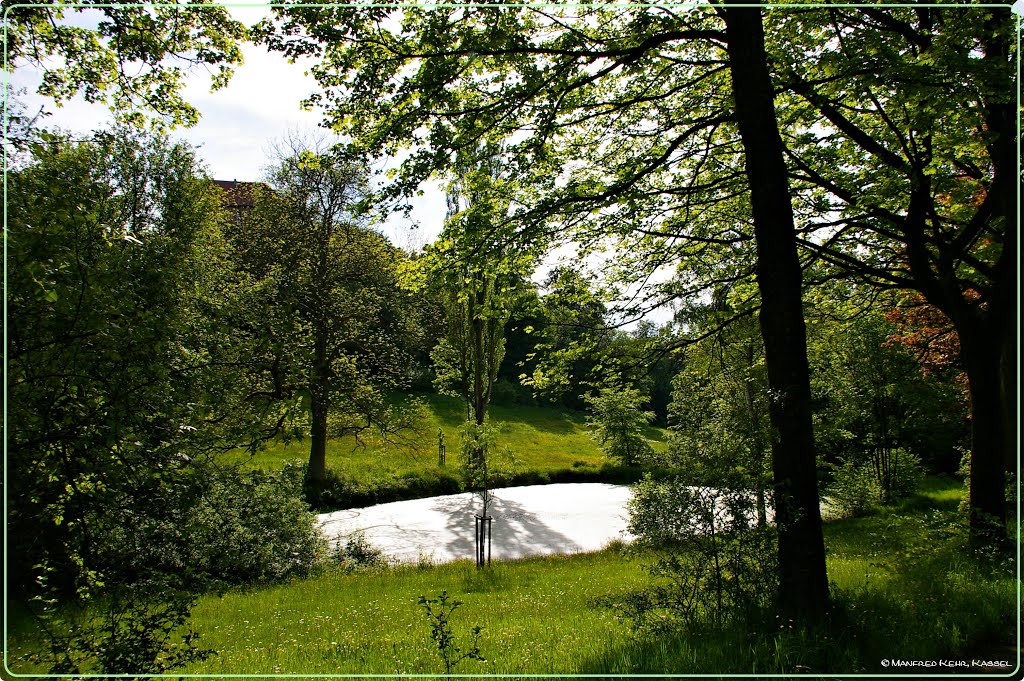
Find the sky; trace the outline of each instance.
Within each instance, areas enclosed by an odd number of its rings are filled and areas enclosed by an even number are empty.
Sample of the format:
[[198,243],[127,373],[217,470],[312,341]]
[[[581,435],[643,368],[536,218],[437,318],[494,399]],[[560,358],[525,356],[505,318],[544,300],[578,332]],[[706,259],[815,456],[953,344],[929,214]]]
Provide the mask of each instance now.
[[[228,87],[211,92],[209,73],[201,67],[192,72],[185,85],[184,98],[201,112],[200,122],[192,128],[174,131],[173,136],[192,145],[214,180],[259,181],[273,154],[273,143],[292,133],[313,137],[333,134],[318,126],[322,118],[319,112],[302,109],[300,102],[318,89],[315,79],[306,74],[303,64],[289,64],[282,55],[269,53],[265,48],[246,43],[243,47],[244,64],[236,68]],[[44,119],[44,126],[83,134],[109,126],[112,120],[106,106],[89,104],[79,97],[58,108],[48,99],[34,94],[42,74],[31,67],[21,67],[10,76],[14,91],[24,88],[28,92],[20,97],[28,113],[33,114],[42,106],[51,114]],[[409,219],[393,216],[379,227],[397,246],[413,251],[432,240],[442,228],[446,207],[444,195],[437,184],[424,187],[424,195],[413,199],[412,221],[417,225],[413,230]],[[228,6],[233,16],[247,25],[252,25],[269,13],[269,9],[253,6]]]

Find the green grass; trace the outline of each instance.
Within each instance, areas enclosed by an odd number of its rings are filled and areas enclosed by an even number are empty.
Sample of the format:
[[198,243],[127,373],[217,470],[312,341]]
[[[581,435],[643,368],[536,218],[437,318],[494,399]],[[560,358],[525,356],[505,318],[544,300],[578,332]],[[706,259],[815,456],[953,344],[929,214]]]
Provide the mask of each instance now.
[[[465,603],[452,616],[458,642],[465,646],[471,626],[483,626],[480,644],[486,663],[466,661],[457,670],[464,673],[491,673],[558,672],[564,670],[566,660],[598,654],[619,629],[612,612],[590,602],[598,596],[642,582],[642,574],[610,553],[568,558],[548,558],[501,564],[481,573],[468,561],[427,569],[407,567],[376,575],[329,575],[304,583],[302,590],[283,586],[257,595],[233,594],[220,601],[207,600],[196,613],[197,628],[211,633],[203,642],[224,648],[218,657],[194,671],[229,673],[242,669],[302,673],[315,671],[330,673],[437,673],[441,663],[431,645],[426,618],[417,601],[420,595],[435,597],[444,589]],[[224,620],[223,611],[233,612],[234,629]]]
[[[458,492],[460,442],[457,429],[465,419],[465,407],[460,399],[436,395],[422,397],[424,409],[411,428],[384,442],[379,436],[345,437],[330,440],[327,445],[328,471],[338,479],[343,490],[329,494],[324,502],[316,504],[320,510],[367,505],[380,502]],[[583,414],[542,407],[493,405],[488,418],[498,429],[498,451],[512,455],[496,457],[511,462],[503,477],[508,484],[532,484],[552,482],[595,481],[629,482],[638,478],[640,471],[624,471],[607,458],[592,436]],[[304,463],[309,457],[309,439],[287,443],[275,442],[252,457],[239,453],[229,457],[248,466],[276,471],[288,463]],[[656,449],[667,448],[667,430],[651,427],[646,434]],[[441,429],[447,449],[446,466],[438,466],[437,432]]]
[[[192,619],[203,645],[218,649],[218,656],[182,671],[192,673],[438,673],[441,668],[418,597],[436,597],[443,589],[466,603],[453,616],[457,642],[466,646],[470,627],[483,626],[480,644],[487,663],[466,660],[457,673],[778,673],[884,673],[878,662],[883,658],[948,659],[975,654],[1013,639],[1017,603],[1015,577],[1007,559],[973,555],[966,550],[962,525],[954,514],[961,492],[960,482],[932,480],[922,494],[866,517],[827,523],[825,530],[836,608],[829,627],[812,632],[794,630],[770,616],[751,625],[651,639],[637,639],[603,602],[649,582],[642,557],[627,560],[614,549],[594,554],[497,563],[489,571],[479,571],[468,561],[433,567],[404,566],[374,573],[346,574],[334,569],[304,581],[202,597]],[[13,648],[23,651],[25,633]]]
[[[399,434],[395,443],[386,443],[371,434],[359,439],[350,436],[329,440],[327,453],[328,465],[338,473],[352,477],[369,477],[435,468],[437,464],[437,430],[443,430],[450,465],[456,463],[459,445],[457,428],[465,421],[465,409],[460,399],[438,395],[423,396],[426,409],[411,431]],[[584,414],[545,407],[492,405],[488,419],[499,428],[499,447],[510,449],[521,467],[539,471],[567,469],[580,464],[598,466],[607,460],[590,433]],[[287,444],[275,443],[257,454],[250,462],[252,466],[267,469],[279,469],[287,462],[308,460],[309,440]],[[656,447],[665,447],[666,430],[652,427],[646,433]]]
[[[555,672],[565,669],[566,660],[596,655],[622,630],[612,611],[593,602],[599,596],[619,592],[644,582],[644,572],[612,552],[566,557],[551,557],[495,564],[489,571],[479,571],[469,560],[427,568],[406,566],[375,573],[345,574],[335,570],[311,579],[261,589],[235,590],[222,596],[206,595],[193,613],[192,624],[202,635],[201,644],[220,651],[207,662],[182,670],[186,673],[436,673],[441,662],[430,645],[428,623],[417,601],[420,595],[434,597],[445,589],[465,602],[452,617],[458,643],[468,642],[468,630],[477,624],[485,628],[479,642],[487,663],[465,661],[457,671],[467,673]],[[13,648],[16,654],[25,652],[16,637]]]

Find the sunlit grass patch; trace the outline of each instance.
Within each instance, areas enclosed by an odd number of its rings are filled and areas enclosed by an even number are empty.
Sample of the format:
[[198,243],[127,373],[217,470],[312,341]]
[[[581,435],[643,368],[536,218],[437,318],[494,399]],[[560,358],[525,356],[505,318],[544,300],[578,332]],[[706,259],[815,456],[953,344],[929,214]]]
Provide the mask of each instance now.
[[467,561],[424,569],[409,565],[371,574],[326,573],[314,579],[260,590],[204,597],[193,616],[205,644],[219,649],[219,656],[185,671],[200,673],[438,673],[440,664],[430,644],[428,624],[417,600],[420,595],[434,597],[444,589],[465,603],[453,616],[456,637],[467,641],[471,626],[483,626],[479,645],[488,662],[463,661],[461,673],[490,673],[555,672],[579,666],[582,660],[597,654],[610,636],[622,634],[613,612],[593,604],[595,596],[631,588],[647,579],[637,566],[613,553],[543,558],[498,563],[483,572]]
[[[433,395],[424,398],[422,416],[411,429],[388,441],[370,433],[331,439],[327,445],[327,461],[333,487],[325,491],[317,505],[320,510],[369,505],[382,502],[459,492],[459,426],[466,416],[460,399]],[[491,408],[490,419],[498,428],[497,455],[504,463],[500,478],[509,484],[534,484],[581,481],[629,482],[639,478],[639,470],[625,470],[607,458],[592,436],[583,414],[542,407],[496,405]],[[247,466],[277,471],[290,463],[304,463],[308,458],[309,440],[293,440],[288,443],[274,442],[253,456],[238,451],[227,458]],[[649,427],[647,434],[656,450],[666,448],[666,430]],[[438,433],[440,429],[446,449],[446,465],[438,463]]]

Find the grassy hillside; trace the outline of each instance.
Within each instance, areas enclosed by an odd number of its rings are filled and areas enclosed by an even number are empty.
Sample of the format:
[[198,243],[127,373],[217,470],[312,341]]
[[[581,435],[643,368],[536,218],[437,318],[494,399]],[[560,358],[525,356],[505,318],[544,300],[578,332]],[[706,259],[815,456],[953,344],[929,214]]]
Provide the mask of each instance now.
[[[338,479],[334,486],[343,488],[321,505],[324,509],[457,492],[460,443],[457,429],[465,419],[465,405],[456,398],[431,395],[422,398],[422,409],[412,427],[386,442],[370,433],[358,438],[350,436],[330,440],[327,447],[328,468]],[[509,407],[496,405],[491,407],[489,419],[499,429],[497,461],[508,471],[504,476],[510,484],[529,484],[556,481],[608,480],[630,481],[629,472],[620,470],[604,455],[587,426],[585,415],[544,407],[522,406]],[[274,443],[251,458],[237,454],[236,459],[250,466],[266,469],[279,469],[289,462],[304,463],[308,458],[309,443],[308,439],[287,444]],[[667,431],[651,427],[646,434],[656,449],[666,447]],[[438,429],[443,433],[447,451],[445,466],[438,466]]]

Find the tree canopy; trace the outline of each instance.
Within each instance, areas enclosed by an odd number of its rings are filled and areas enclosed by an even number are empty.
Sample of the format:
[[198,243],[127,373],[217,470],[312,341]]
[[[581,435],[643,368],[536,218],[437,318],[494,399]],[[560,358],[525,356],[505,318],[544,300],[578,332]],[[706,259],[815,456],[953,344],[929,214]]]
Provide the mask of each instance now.
[[80,94],[86,101],[107,104],[119,119],[136,124],[155,114],[154,122],[164,126],[195,125],[200,113],[181,96],[187,72],[197,67],[212,67],[211,88],[216,89],[226,86],[234,67],[242,62],[241,43],[248,36],[245,26],[232,18],[226,7],[205,3],[120,4],[84,3],[70,7],[58,4],[4,5],[5,33],[4,69],[30,65],[44,72],[38,92],[60,104]]

